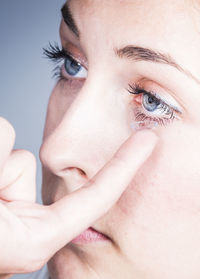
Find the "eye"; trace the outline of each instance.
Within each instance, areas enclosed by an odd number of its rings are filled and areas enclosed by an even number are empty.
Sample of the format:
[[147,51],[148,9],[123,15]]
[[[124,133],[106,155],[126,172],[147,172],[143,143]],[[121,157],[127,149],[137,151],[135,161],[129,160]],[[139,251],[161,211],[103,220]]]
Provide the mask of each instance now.
[[[78,61],[71,56],[73,56],[68,50],[64,48],[60,49],[60,48],[57,43],[52,44],[50,43],[48,47],[43,49],[44,51],[44,56],[53,61],[56,65],[55,69],[53,70],[54,74],[53,76],[57,78],[58,78],[59,81],[64,80],[62,81],[67,81],[70,79],[85,79],[87,76],[88,72],[86,68]],[[58,65],[61,61],[62,63],[63,64],[59,65]]]
[[138,85],[134,85],[134,86],[129,85],[131,89],[128,89],[128,92],[135,95],[135,102],[136,104],[134,108],[135,120],[139,125],[140,127],[145,125],[150,125],[153,123],[159,124],[160,125],[164,125],[168,123],[173,121],[175,119],[180,119],[178,114],[181,114],[181,111],[176,104],[174,106],[172,103],[168,104],[163,100],[157,94],[153,92],[149,92],[142,88]]
[[75,78],[86,78],[87,76],[87,71],[85,67],[84,67],[77,61],[69,55],[66,55],[63,66],[65,72],[66,70],[67,75],[71,76]]

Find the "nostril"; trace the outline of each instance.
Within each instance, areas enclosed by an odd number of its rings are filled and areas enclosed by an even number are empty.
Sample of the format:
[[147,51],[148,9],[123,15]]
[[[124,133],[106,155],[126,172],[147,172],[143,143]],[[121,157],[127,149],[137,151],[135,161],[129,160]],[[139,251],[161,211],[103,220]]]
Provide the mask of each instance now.
[[69,193],[74,191],[77,190],[85,185],[88,181],[87,175],[86,174],[81,168],[73,167],[67,167],[62,170],[62,173],[59,173],[59,175],[63,180],[65,186],[68,192]]
[[64,168],[61,172],[67,174],[68,173],[73,174],[71,173],[76,174],[80,176],[84,176],[85,178],[86,174],[82,169],[75,167],[66,167],[68,168]]

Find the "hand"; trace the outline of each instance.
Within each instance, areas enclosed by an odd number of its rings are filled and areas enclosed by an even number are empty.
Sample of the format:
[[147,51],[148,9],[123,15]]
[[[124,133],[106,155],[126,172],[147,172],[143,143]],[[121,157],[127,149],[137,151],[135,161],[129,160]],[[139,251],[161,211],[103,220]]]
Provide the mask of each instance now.
[[26,151],[19,150],[11,151],[14,143],[14,134],[13,130],[5,120],[0,118],[1,143],[0,146],[0,168],[1,172],[0,183],[0,245],[1,249],[0,254],[0,273],[22,273],[35,271],[41,267],[59,250],[93,223],[110,209],[119,198],[138,170],[151,154],[156,144],[156,136],[150,131],[140,131],[131,136],[120,148],[109,162],[90,180],[81,188],[66,196],[50,206],[45,206],[34,203],[35,199],[35,160],[32,154]]

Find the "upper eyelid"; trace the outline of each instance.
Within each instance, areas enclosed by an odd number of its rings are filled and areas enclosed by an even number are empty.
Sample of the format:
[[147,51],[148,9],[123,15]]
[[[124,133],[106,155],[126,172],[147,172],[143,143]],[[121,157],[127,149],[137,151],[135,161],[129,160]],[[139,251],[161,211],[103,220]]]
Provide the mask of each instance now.
[[87,68],[82,61],[74,56],[68,49],[64,48],[63,46],[61,49],[57,43],[53,44],[49,43],[48,47],[44,48],[43,47],[43,52],[44,56],[56,63],[61,61],[69,56],[70,57],[82,66],[87,69]]
[[75,61],[78,63],[88,71],[87,67],[79,60],[81,59],[75,58],[75,57],[72,53],[64,48],[62,48],[62,49],[65,54],[65,58],[67,58],[67,56],[69,56]]

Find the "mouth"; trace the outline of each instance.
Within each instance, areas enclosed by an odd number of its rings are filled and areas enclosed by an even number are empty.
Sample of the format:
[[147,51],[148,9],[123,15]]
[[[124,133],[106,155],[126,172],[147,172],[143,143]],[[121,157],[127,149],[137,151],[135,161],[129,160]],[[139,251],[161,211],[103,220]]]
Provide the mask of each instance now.
[[76,244],[86,244],[98,242],[104,242],[111,241],[111,239],[106,235],[98,231],[91,227],[87,229],[71,241],[71,243]]

